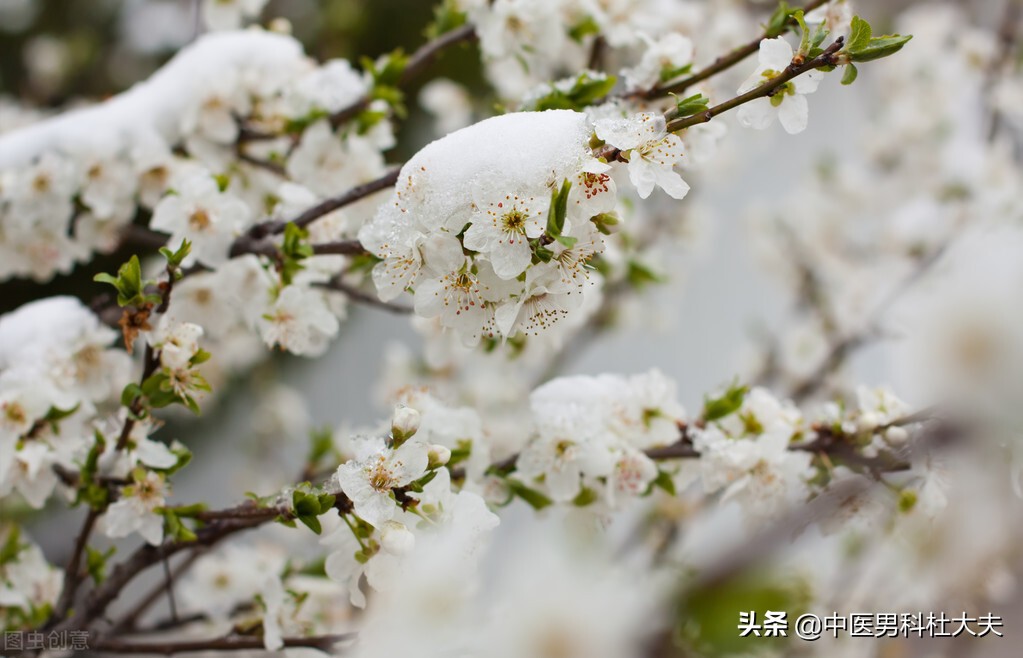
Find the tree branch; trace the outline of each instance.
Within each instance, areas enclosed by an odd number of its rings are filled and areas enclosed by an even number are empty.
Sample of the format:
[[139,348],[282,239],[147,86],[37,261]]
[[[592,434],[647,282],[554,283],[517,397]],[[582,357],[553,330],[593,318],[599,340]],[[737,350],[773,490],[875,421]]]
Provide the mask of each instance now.
[[[763,40],[777,37],[790,27],[796,25],[795,21],[790,19],[781,31],[765,29],[761,36],[726,55],[718,58],[710,65],[678,81],[665,85],[654,87],[653,89],[627,94],[626,97],[636,97],[650,99],[658,98],[674,94],[680,94],[695,85],[731,68],[757,52]],[[812,0],[803,7],[803,12],[807,13],[825,4],[831,0]]]
[[807,72],[836,64],[836,53],[841,50],[844,45],[844,37],[840,37],[818,56],[801,64],[792,63],[779,75],[769,80],[757,87],[730,100],[715,106],[703,112],[687,117],[675,119],[669,122],[667,128],[669,132],[677,132],[692,126],[708,122],[718,115],[757,99],[769,97],[791,80]]
[[[477,36],[475,32],[474,26],[467,24],[447,32],[421,46],[409,59],[403,71],[399,84],[404,85],[408,84],[427,68],[446,48],[459,43],[466,43],[476,40]],[[332,127],[337,128],[355,118],[369,106],[373,99],[370,95],[366,95],[347,107],[331,115],[330,120]]]
[[[264,641],[262,637],[250,636],[229,636],[215,639],[158,642],[154,641],[131,641],[112,639],[99,641],[89,648],[103,652],[121,654],[150,654],[169,655],[179,653],[210,651],[265,651]],[[291,637],[283,638],[283,648],[314,648],[329,653],[337,643],[354,639],[355,633],[338,634],[304,637]]]
[[62,618],[67,614],[73,603],[75,595],[81,580],[81,562],[91,533],[101,513],[95,509],[90,507],[85,520],[76,538],[72,553],[65,571],[61,593],[52,618],[54,620]]
[[317,285],[325,289],[340,292],[352,301],[397,314],[407,315],[413,312],[412,308],[382,301],[376,296],[370,293],[365,292],[353,285],[346,282],[338,275],[326,283]]

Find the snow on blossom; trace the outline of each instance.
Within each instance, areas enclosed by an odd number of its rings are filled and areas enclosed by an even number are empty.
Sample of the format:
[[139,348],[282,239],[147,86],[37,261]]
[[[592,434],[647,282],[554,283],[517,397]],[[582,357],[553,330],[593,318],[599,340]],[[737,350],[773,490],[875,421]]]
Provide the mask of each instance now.
[[[823,71],[813,70],[798,76],[786,83],[770,97],[755,99],[739,108],[737,116],[740,123],[744,126],[760,130],[767,128],[777,118],[789,135],[804,131],[808,121],[808,102],[805,96],[816,91],[824,75]],[[792,63],[794,52],[791,45],[782,37],[760,41],[758,68],[739,88],[737,93],[743,94],[778,76]]]
[[337,478],[341,489],[352,501],[356,514],[375,527],[380,528],[395,515],[397,508],[392,489],[405,486],[425,475],[429,461],[427,445],[415,439],[407,441],[395,449],[386,446],[382,438],[364,438],[354,441],[356,452],[354,458],[338,467]]
[[[441,325],[455,330],[467,345],[474,345],[483,336],[492,337],[499,328],[503,336],[538,332],[579,305],[579,290],[589,276],[581,274],[588,260],[603,249],[603,241],[585,228],[592,216],[614,207],[614,187],[606,173],[608,167],[592,158],[587,147],[589,132],[585,115],[567,110],[511,114],[495,117],[453,133],[426,146],[402,168],[393,196],[359,232],[361,242],[381,259],[372,273],[381,300],[391,300],[407,289],[415,290],[416,312],[426,317],[440,317]],[[564,180],[580,182],[580,191],[569,197],[571,221],[566,221],[564,245],[546,235],[551,197]],[[574,238],[579,247],[565,247]],[[555,273],[560,266],[565,277]],[[525,271],[525,285],[519,280]]]
[[570,501],[580,493],[583,486],[597,489],[596,479],[605,477],[611,483],[606,492],[610,503],[620,495],[633,496],[643,494],[657,475],[657,467],[639,450],[674,443],[681,438],[678,423],[684,416],[684,411],[677,401],[674,383],[655,370],[645,374],[626,377],[603,375],[594,377],[578,376],[557,378],[536,389],[530,396],[530,406],[537,434],[522,451],[516,463],[518,473],[525,477],[527,484],[542,478],[543,488],[556,501]]
[[359,100],[367,92],[367,84],[363,77],[354,70],[350,62],[342,59],[334,59],[325,62],[319,67],[300,77],[293,86],[286,90],[283,101],[289,115],[296,118],[305,117],[318,110],[333,113],[344,109]]
[[[271,122],[280,118],[268,112],[281,111],[280,96],[315,65],[303,57],[298,42],[288,37],[254,31],[204,36],[186,48],[148,80],[107,101],[28,125],[0,136],[0,277],[30,276],[43,282],[89,259],[96,252],[110,253],[123,241],[123,229],[135,218],[137,202],[151,209],[168,189],[174,168],[200,161],[218,173],[235,165],[233,150],[222,147],[237,138],[240,118],[248,116],[260,100],[268,111],[262,118]],[[261,207],[255,176],[245,178],[252,194],[252,209]],[[219,247],[206,254],[215,266],[223,260]],[[221,225],[219,234],[231,233],[236,227]]]
[[684,144],[678,135],[667,133],[664,115],[651,113],[641,113],[630,117],[597,119],[594,125],[597,137],[623,152],[628,159],[628,174],[640,197],[644,199],[649,197],[655,186],[662,188],[671,198],[682,199],[688,194],[689,186],[673,168],[682,159]]
[[247,20],[257,19],[268,0],[202,0],[202,18],[206,27],[212,30],[235,30],[241,28]]

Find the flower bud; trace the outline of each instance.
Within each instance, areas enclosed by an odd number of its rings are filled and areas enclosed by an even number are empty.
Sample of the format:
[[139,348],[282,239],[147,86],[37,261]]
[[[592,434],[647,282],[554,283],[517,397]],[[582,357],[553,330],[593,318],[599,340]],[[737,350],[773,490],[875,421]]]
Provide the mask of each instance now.
[[386,521],[380,529],[380,540],[382,549],[390,554],[397,556],[408,554],[414,547],[415,541],[415,537],[411,531],[402,523],[395,521]]
[[859,421],[859,427],[863,430],[869,431],[875,429],[880,423],[880,417],[876,413],[867,411],[861,414]]
[[416,410],[405,405],[400,405],[395,408],[392,419],[392,425],[391,429],[393,446],[397,447],[416,434],[419,428],[421,419],[420,413]]
[[429,446],[428,454],[429,462],[428,469],[435,469],[447,464],[451,457],[451,450],[444,446],[435,444]]
[[281,34],[290,35],[293,33],[293,25],[287,18],[277,17],[272,19],[268,26],[269,31]]
[[906,442],[909,437],[909,433],[905,428],[898,426],[892,426],[887,429],[884,436],[887,442],[892,445],[900,445]]

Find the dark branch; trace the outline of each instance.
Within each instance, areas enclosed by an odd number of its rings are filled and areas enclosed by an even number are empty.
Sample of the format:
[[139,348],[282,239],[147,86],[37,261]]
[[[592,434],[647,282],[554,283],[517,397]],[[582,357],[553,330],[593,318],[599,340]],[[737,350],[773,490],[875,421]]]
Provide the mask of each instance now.
[[[673,94],[680,94],[695,85],[731,68],[757,52],[763,40],[779,36],[782,32],[766,30],[761,36],[726,55],[718,58],[710,65],[676,82],[632,94],[630,96],[650,99],[663,97]],[[804,6],[803,10],[806,14],[824,4],[830,0],[813,0]],[[794,20],[790,20],[786,25],[785,30],[796,24]]]
[[[261,637],[249,636],[230,636],[221,638],[202,640],[155,642],[116,640],[118,639],[101,640],[89,648],[102,652],[122,654],[150,654],[169,655],[179,653],[210,651],[265,651],[264,641]],[[338,634],[308,637],[291,637],[283,638],[283,647],[288,648],[311,648],[329,652],[338,643],[354,639],[355,633]]]
[[782,73],[750,91],[695,115],[687,117],[675,119],[669,122],[667,128],[669,132],[677,132],[692,126],[708,122],[719,115],[756,99],[769,97],[775,94],[780,88],[793,79],[807,72],[817,69],[836,65],[836,54],[844,45],[844,38],[840,37],[817,57],[800,64],[790,64]]

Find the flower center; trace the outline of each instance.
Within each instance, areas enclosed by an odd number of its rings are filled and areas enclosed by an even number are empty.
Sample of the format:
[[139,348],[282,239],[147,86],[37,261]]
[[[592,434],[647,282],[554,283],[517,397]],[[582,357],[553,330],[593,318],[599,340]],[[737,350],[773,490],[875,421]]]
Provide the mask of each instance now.
[[209,214],[205,209],[199,208],[192,212],[188,220],[191,228],[195,230],[200,231],[208,229],[212,222]]
[[526,214],[517,208],[513,208],[506,213],[501,217],[502,225],[505,231],[525,234],[525,226],[527,218]]
[[27,420],[27,416],[23,407],[17,403],[8,403],[4,405],[4,410],[6,418],[13,424],[19,425],[24,424]]
[[51,184],[51,179],[46,173],[39,173],[33,180],[32,185],[36,192],[43,193],[49,191]]

